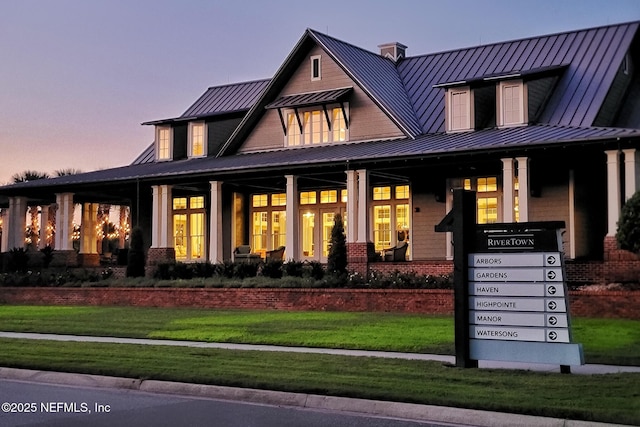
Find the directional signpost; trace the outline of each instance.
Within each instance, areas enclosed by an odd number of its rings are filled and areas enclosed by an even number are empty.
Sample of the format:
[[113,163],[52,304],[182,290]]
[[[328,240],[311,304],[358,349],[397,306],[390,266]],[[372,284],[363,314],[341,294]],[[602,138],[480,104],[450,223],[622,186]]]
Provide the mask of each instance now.
[[[456,366],[475,367],[478,360],[498,360],[556,364],[561,365],[563,372],[570,372],[569,365],[582,365],[584,361],[581,344],[572,343],[562,247],[561,232],[564,222],[519,223],[475,225],[475,193],[459,190],[454,190],[454,208],[437,227],[435,231],[452,231],[454,246],[454,278],[456,305]],[[461,235],[461,227],[466,235]]]

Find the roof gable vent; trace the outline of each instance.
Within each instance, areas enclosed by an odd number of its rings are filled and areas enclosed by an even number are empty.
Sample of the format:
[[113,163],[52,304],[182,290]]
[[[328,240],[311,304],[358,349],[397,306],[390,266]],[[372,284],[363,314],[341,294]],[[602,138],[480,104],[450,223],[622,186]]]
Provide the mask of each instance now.
[[395,62],[397,62],[405,57],[405,52],[408,47],[398,42],[389,43],[378,45],[378,47],[380,50],[380,55],[384,57],[388,58]]

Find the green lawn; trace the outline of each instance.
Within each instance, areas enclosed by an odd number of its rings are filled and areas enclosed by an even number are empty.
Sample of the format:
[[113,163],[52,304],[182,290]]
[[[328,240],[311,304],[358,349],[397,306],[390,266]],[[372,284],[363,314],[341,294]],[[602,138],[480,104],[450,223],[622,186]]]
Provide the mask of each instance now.
[[[255,311],[112,307],[9,306],[0,306],[0,331],[10,331],[169,339],[205,341],[379,350],[443,354],[454,355],[454,329],[452,316],[439,316],[373,313]],[[586,363],[602,363],[640,366],[640,320],[573,318],[574,341],[583,344]]]
[[480,409],[554,417],[640,425],[640,374],[598,375],[594,376],[553,374],[531,372],[447,367],[437,362],[274,352],[241,351],[155,346],[0,339],[0,366],[98,374],[138,378],[222,385],[384,400]]
[[[640,425],[640,374],[599,375],[595,376],[548,374],[536,372],[454,368],[434,362],[292,353],[241,351],[170,347],[0,339],[0,366],[168,380],[397,401],[501,411],[554,417]],[[170,339],[381,350],[454,354],[453,317],[375,313],[253,311],[106,307],[0,306],[0,330],[65,334]],[[623,363],[640,366],[640,321],[609,319],[576,318],[574,322],[574,340],[583,343],[587,363]]]

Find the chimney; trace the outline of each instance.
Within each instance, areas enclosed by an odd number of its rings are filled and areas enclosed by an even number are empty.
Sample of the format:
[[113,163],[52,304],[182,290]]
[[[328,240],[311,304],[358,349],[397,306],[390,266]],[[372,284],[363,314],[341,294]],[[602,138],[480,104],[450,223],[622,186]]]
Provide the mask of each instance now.
[[380,50],[380,55],[388,58],[395,62],[397,62],[405,57],[405,52],[408,47],[398,42],[389,43],[378,45],[378,47]]

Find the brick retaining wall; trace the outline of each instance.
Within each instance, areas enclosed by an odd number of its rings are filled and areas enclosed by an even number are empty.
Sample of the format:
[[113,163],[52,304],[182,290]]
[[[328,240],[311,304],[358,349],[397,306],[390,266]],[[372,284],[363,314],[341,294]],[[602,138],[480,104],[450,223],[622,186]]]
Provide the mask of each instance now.
[[[5,287],[0,289],[0,304],[22,304],[132,306],[159,307],[184,307],[238,309],[311,310],[326,311],[397,312],[430,314],[453,314],[453,291],[445,290],[320,289],[255,289],[221,288],[35,288]],[[640,319],[640,291],[570,291],[570,311],[574,316]]]

